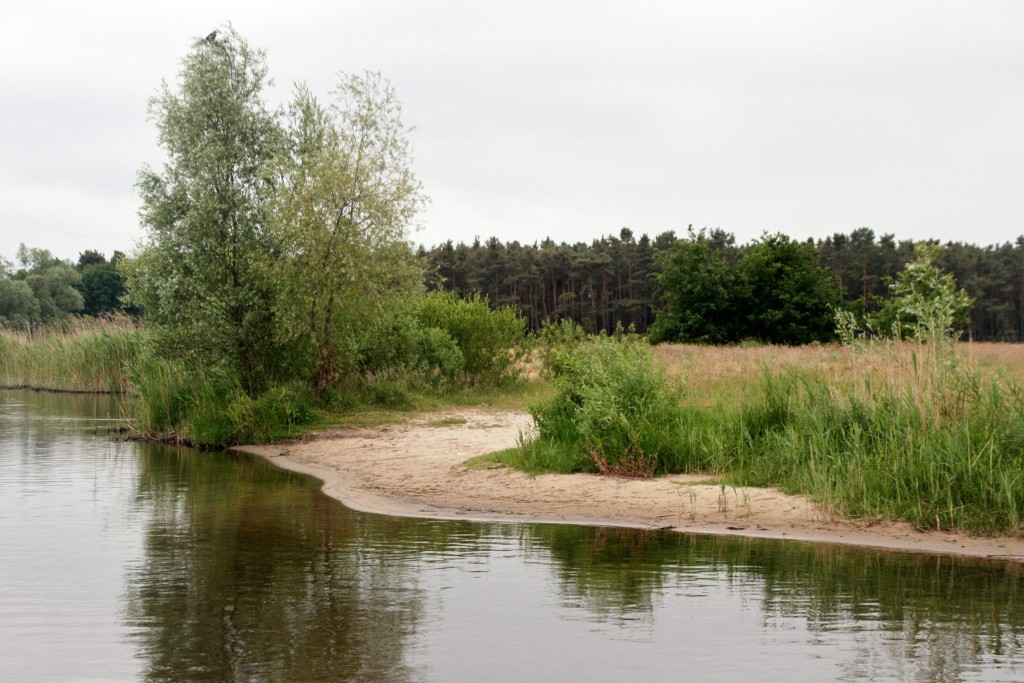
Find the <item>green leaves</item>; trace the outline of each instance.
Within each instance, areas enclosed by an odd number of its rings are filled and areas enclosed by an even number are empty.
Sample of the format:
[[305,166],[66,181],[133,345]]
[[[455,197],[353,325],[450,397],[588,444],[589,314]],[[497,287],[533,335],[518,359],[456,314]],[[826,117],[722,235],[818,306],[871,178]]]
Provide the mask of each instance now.
[[150,116],[156,120],[160,143],[168,158],[162,173],[145,167],[139,174],[138,186],[143,205],[140,214],[148,235],[134,266],[127,268],[131,301],[143,307],[161,342],[160,352],[203,367],[226,366],[240,377],[244,388],[255,391],[266,385],[275,368],[271,308],[273,289],[264,264],[277,250],[277,241],[267,225],[272,186],[268,170],[281,149],[283,137],[277,120],[260,99],[268,81],[263,52],[254,50],[229,26],[217,42],[197,41],[184,61],[177,92],[166,84],[150,103]]
[[959,337],[959,331],[973,303],[964,290],[957,290],[954,277],[934,264],[940,250],[938,246],[921,243],[915,245],[915,260],[909,263],[890,286],[892,302],[906,337],[923,341]]
[[513,307],[491,308],[486,297],[475,294],[466,299],[460,299],[453,294],[436,292],[428,295],[422,300],[416,316],[422,326],[443,331],[454,340],[462,354],[466,376],[474,383],[497,385],[517,379],[520,371],[519,364],[527,352],[525,345],[525,321]]
[[844,344],[852,344],[869,337],[908,339],[935,344],[945,341],[954,341],[959,338],[974,303],[964,290],[958,290],[955,278],[935,263],[941,252],[939,245],[918,242],[914,247],[915,256],[889,285],[890,297],[883,302],[881,309],[860,321],[853,313],[840,309],[836,311],[836,322]]
[[281,257],[274,263],[274,278],[280,292],[277,309],[278,336],[292,346],[296,360],[323,388],[356,369],[358,347],[367,345],[366,338],[393,310],[408,308],[408,300],[421,290],[422,273],[405,241],[412,219],[425,200],[410,167],[409,147],[400,118],[400,106],[393,88],[377,74],[368,73],[363,76],[341,76],[332,105],[324,109],[305,86],[299,86],[287,115],[288,153],[278,159],[277,174],[282,181],[273,199],[274,226],[281,239]]
[[23,326],[67,320],[84,308],[84,301],[79,289],[81,279],[78,272],[70,262],[55,258],[48,250],[28,247],[23,243],[18,248],[17,256],[21,269],[9,276],[5,272],[0,277],[0,325]]
[[817,264],[817,257],[812,244],[794,242],[783,234],[766,235],[745,249],[741,257],[735,259],[731,239],[724,241],[721,234],[696,233],[691,228],[688,239],[679,241],[672,250],[659,255],[663,272],[654,276],[663,303],[651,333],[651,342],[676,341],[719,344],[753,339],[768,343],[799,344],[828,340],[834,335],[830,306],[836,299],[834,283],[828,272]]
[[[669,379],[661,367],[655,366],[650,348],[641,338],[626,336],[595,336],[579,343],[564,345],[555,351],[545,369],[555,390],[553,398],[530,408],[539,434],[537,438],[522,445],[523,452],[568,451],[576,457],[575,469],[595,469],[602,472],[632,476],[651,476],[657,471],[663,471],[666,459],[673,453],[680,424],[679,400],[681,388]],[[538,458],[524,455],[530,461]]]

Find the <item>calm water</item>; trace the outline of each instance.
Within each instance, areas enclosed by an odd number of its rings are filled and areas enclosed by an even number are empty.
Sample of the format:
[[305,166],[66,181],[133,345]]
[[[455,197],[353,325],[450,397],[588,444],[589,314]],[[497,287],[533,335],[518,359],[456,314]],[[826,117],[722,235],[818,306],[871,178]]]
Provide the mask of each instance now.
[[1021,680],[1024,676],[1024,596],[1020,566],[799,544],[567,526],[478,524],[409,520],[353,513],[318,493],[314,482],[247,457],[125,443],[106,437],[117,407],[105,398],[0,391],[0,681],[207,680],[468,681],[903,680]]

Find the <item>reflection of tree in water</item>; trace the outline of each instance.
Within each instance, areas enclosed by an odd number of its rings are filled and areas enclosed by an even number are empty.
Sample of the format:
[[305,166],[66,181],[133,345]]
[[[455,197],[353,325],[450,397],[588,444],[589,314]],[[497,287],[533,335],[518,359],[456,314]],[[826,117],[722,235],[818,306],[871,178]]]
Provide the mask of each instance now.
[[802,616],[811,632],[827,638],[831,632],[859,628],[866,634],[857,640],[865,656],[851,660],[850,679],[858,679],[869,674],[874,663],[869,654],[882,649],[899,669],[892,674],[900,678],[927,681],[963,680],[982,662],[996,662],[1005,667],[1020,668],[1024,649],[1024,593],[1021,589],[1021,565],[1013,563],[989,562],[949,556],[867,551],[823,545],[801,547],[795,543],[785,562],[774,562],[765,570],[764,607],[767,621],[780,617]]
[[409,529],[372,518],[356,516],[320,494],[311,480],[281,472],[258,460],[240,456],[212,455],[150,448],[142,455],[139,496],[154,514],[148,525],[145,562],[129,576],[128,616],[151,680],[408,680],[411,672],[403,665],[403,649],[421,617],[423,597],[415,584],[415,564],[395,557],[405,545],[394,541]]
[[422,522],[353,514],[317,493],[311,481],[275,470],[258,459],[142,448],[138,511],[147,516],[146,557],[129,575],[128,617],[151,680],[413,680],[406,653],[429,622],[427,594],[418,586],[425,561],[446,568],[451,558],[483,560],[504,548],[548,565],[570,615],[612,624],[641,622],[654,628],[659,610],[687,610],[689,597],[732,593],[756,608],[768,638],[808,638],[807,653],[822,645],[839,645],[847,679],[870,677],[928,680],[961,680],[989,662],[1007,669],[1024,660],[1024,611],[1021,604],[1021,567],[947,557],[877,552],[830,546],[602,528]]
[[653,599],[665,581],[666,575],[657,565],[661,553],[662,537],[652,532],[608,527],[589,527],[554,525],[536,525],[528,528],[532,532],[522,539],[528,554],[550,554],[562,593],[569,605],[582,605],[599,617],[617,620],[632,620],[650,615],[653,608]]
[[1024,595],[1020,564],[908,553],[883,552],[829,545],[704,536],[622,529],[536,525],[522,537],[528,555],[549,555],[566,604],[583,606],[600,620],[632,620],[665,604],[667,594],[693,593],[693,586],[727,587],[760,598],[765,630],[792,627],[793,619],[803,622],[816,643],[834,638],[858,653],[849,660],[847,675],[852,680],[884,673],[902,680],[962,680],[984,662],[1014,670],[1024,668]]
[[[15,452],[36,463],[50,452],[47,446],[58,443],[62,446],[74,438],[74,433],[93,434],[116,430],[120,423],[114,416],[119,414],[117,397],[101,394],[82,394],[28,390],[3,390],[2,412],[0,412],[0,433],[15,446]],[[15,426],[11,422],[20,423]]]

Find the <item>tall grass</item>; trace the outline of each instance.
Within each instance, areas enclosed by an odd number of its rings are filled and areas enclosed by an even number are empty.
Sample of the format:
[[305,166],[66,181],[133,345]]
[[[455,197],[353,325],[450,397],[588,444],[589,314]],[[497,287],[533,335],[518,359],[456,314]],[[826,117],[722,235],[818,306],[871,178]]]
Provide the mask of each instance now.
[[[703,359],[678,372],[683,362],[675,358],[676,376],[689,376],[685,398],[670,410],[658,407],[662,420],[644,418],[633,423],[632,429],[659,433],[631,436],[633,444],[660,437],[652,472],[710,471],[737,485],[776,485],[789,492],[809,495],[837,515],[905,519],[921,527],[1018,534],[1024,532],[1024,392],[1014,381],[980,372],[956,347],[893,343],[858,352],[835,347],[799,349],[727,349],[697,350]],[[502,456],[507,463],[533,470],[577,471],[593,469],[586,445],[569,432],[546,432],[538,420],[541,437]],[[601,396],[600,405],[617,405],[623,394],[621,386],[591,381],[588,391]],[[732,370],[733,381],[703,363],[710,357],[723,359]],[[750,356],[775,359],[775,367],[748,362]],[[555,393],[564,410],[573,410],[564,393]],[[658,351],[661,357],[688,351],[689,347]]]
[[277,438],[293,436],[316,416],[313,398],[308,386],[293,384],[274,387],[254,398],[247,394],[237,378],[211,371],[195,372],[176,362],[143,356],[129,369],[135,391],[130,404],[130,413],[134,419],[134,428],[140,436],[203,447],[220,447],[241,443],[264,443]]
[[78,319],[49,327],[20,330],[0,329],[0,388],[28,388],[61,391],[124,393],[130,388],[127,367],[138,357],[142,344],[142,334],[135,322],[125,316],[99,319]]
[[789,491],[809,495],[841,515],[899,517],[923,527],[1018,533],[1024,530],[1024,402],[1018,389],[974,377],[942,394],[924,398],[910,387],[883,386],[856,393],[840,393],[819,378],[792,373],[766,375],[761,399],[747,404],[723,421],[725,447],[712,454],[711,467],[729,474],[734,482],[750,485],[777,485]]

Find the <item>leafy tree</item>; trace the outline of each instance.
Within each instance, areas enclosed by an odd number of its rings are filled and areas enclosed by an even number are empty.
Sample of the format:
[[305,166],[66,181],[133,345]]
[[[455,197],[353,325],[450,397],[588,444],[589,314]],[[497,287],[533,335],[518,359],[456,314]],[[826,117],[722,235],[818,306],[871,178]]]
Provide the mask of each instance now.
[[958,337],[966,324],[968,314],[973,304],[972,300],[964,290],[958,290],[953,275],[940,268],[935,262],[940,252],[939,245],[918,242],[915,246],[915,257],[890,285],[891,297],[881,311],[875,317],[873,327],[884,335],[890,331],[905,338],[923,341],[933,341]]
[[82,310],[84,301],[76,288],[79,283],[79,275],[70,263],[55,257],[49,250],[28,247],[23,242],[17,250],[17,260],[21,267],[4,286],[4,292],[0,299],[0,316],[10,323],[20,324],[43,323],[64,319]]
[[197,365],[218,365],[238,376],[247,391],[264,387],[274,366],[275,349],[272,338],[273,293],[266,263],[279,247],[268,225],[269,201],[274,185],[270,170],[283,142],[280,126],[260,97],[268,81],[264,52],[253,49],[228,25],[218,38],[196,40],[185,59],[176,91],[166,84],[150,102],[150,115],[156,122],[160,144],[168,158],[161,172],[146,168],[139,173],[138,186],[142,200],[141,219],[147,232],[144,246],[126,269],[131,300],[142,307],[164,353],[184,358]]
[[738,283],[734,269],[725,259],[723,247],[732,241],[720,241],[717,249],[705,230],[696,233],[691,227],[688,239],[678,241],[672,250],[659,254],[658,260],[662,272],[651,275],[662,303],[650,332],[651,342],[675,341],[717,344],[735,340],[739,313],[736,309]]
[[29,274],[40,274],[50,267],[56,265],[66,264],[52,254],[49,250],[41,248],[29,247],[26,244],[20,243],[16,255],[17,262],[21,267],[19,274],[23,277]]
[[0,324],[17,326],[21,327],[39,320],[40,316],[40,305],[27,281],[4,278],[0,280]]
[[529,352],[524,343],[525,321],[512,306],[491,309],[486,297],[475,294],[461,300],[451,293],[433,292],[422,299],[416,317],[424,328],[441,330],[456,343],[463,359],[463,369],[469,380],[478,384],[499,384],[518,379],[519,364]]
[[398,99],[389,83],[373,72],[358,76],[342,76],[330,109],[323,108],[304,86],[299,88],[289,112],[289,153],[281,165],[282,184],[274,200],[275,223],[281,234],[283,258],[276,269],[281,293],[278,314],[282,338],[298,349],[297,359],[319,388],[329,386],[354,367],[359,342],[388,311],[405,306],[422,288],[422,272],[406,240],[412,220],[425,201],[421,187],[410,168],[410,153]]
[[122,309],[121,300],[125,293],[124,274],[118,270],[117,264],[124,255],[117,251],[109,262],[103,253],[95,250],[87,250],[80,253],[77,268],[81,278],[75,287],[82,295],[84,302],[82,310],[84,314],[94,316]]
[[94,316],[111,312],[120,308],[120,300],[124,293],[124,276],[111,262],[101,264],[90,264],[81,271],[80,282],[77,287],[84,298],[83,313]]
[[108,262],[104,254],[96,250],[87,250],[80,253],[77,265],[78,270],[81,271],[90,265],[99,265],[108,263]]
[[46,322],[66,318],[82,310],[84,303],[83,297],[75,288],[79,281],[79,275],[70,264],[56,261],[38,271],[28,274],[25,279],[39,305],[39,321]]
[[818,260],[813,244],[796,242],[781,234],[764,236],[748,248],[738,264],[739,275],[742,280],[741,310],[746,310],[744,336],[778,344],[802,344],[830,339],[834,336],[833,307],[837,301],[834,281],[828,270],[818,265]]

